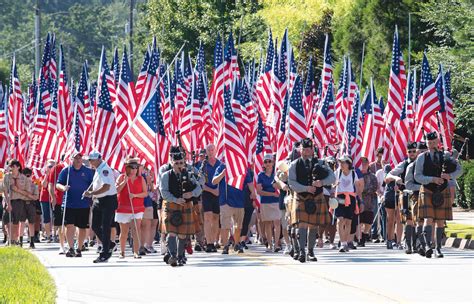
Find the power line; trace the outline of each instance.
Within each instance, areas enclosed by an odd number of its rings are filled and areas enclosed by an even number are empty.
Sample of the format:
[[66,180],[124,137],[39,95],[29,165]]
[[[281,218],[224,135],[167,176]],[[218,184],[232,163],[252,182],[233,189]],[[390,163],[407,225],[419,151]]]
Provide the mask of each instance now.
[[[35,41],[33,40],[29,43],[24,45],[17,49],[16,49],[13,51],[9,53],[4,54],[1,56],[0,57],[0,58],[4,59],[3,58],[11,57],[12,55],[21,51],[28,47],[29,45],[34,44]],[[29,48],[31,49],[35,46],[31,47]]]

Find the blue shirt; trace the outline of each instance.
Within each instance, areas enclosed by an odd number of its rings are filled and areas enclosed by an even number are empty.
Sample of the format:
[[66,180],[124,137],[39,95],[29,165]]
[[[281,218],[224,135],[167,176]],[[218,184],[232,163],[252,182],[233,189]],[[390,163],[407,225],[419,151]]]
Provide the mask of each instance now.
[[[267,176],[264,172],[260,172],[258,175],[257,179],[257,183],[262,185],[262,189],[263,191],[275,193],[276,192],[275,188],[273,188],[272,184],[274,180],[274,173],[271,174],[271,176]],[[279,199],[278,197],[270,196],[261,196],[261,203],[263,204],[278,203]]]
[[[221,164],[221,163],[217,158],[213,167],[208,160],[204,169],[203,167],[204,174],[208,175],[207,176],[205,183],[206,186],[213,189],[217,189],[218,185],[216,185],[212,184],[212,180],[215,174],[216,170]],[[197,162],[195,167],[196,167],[197,170],[201,169],[201,162]]]
[[[227,204],[231,207],[238,208],[244,208],[244,190],[240,190],[226,184],[225,177],[220,181],[219,185],[219,201],[220,207]],[[220,164],[216,170],[214,177],[218,176],[225,168],[225,164]],[[252,182],[252,178],[248,171],[247,172],[246,176],[243,184],[247,184]]]
[[58,177],[57,183],[63,185],[67,185],[67,176],[69,172],[69,190],[64,194],[63,199],[63,208],[66,202],[66,208],[71,208],[75,209],[82,208],[86,208],[90,207],[91,199],[89,198],[83,198],[82,200],[82,195],[88,188],[92,183],[94,174],[94,170],[93,170],[82,165],[78,171],[73,166],[65,167],[60,173]]

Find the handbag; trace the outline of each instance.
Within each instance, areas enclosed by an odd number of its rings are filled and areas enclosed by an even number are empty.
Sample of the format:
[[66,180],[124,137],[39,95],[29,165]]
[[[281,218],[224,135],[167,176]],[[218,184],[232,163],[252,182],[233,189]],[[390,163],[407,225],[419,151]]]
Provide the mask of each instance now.
[[309,200],[305,200],[304,203],[306,213],[310,215],[314,214],[316,211],[316,202],[312,199],[307,199]]
[[183,224],[182,212],[179,210],[175,210],[171,212],[169,220],[170,224],[174,226],[178,227]]
[[433,207],[437,208],[441,207],[444,203],[444,197],[440,190],[438,189],[432,192],[432,201]]

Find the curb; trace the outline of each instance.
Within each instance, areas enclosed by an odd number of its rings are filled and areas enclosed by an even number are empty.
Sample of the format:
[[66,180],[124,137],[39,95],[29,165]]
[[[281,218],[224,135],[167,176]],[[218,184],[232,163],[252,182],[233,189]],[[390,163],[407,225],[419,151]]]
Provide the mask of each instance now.
[[57,273],[53,273],[50,269],[52,265],[40,254],[37,252],[32,251],[34,254],[46,268],[49,273],[55,282],[57,294],[56,297],[56,303],[60,304],[63,303],[69,303],[69,298],[68,293],[69,293],[67,285],[61,282],[65,282],[61,278]]
[[473,250],[474,248],[474,241],[473,241],[470,239],[466,239],[450,237],[444,240],[444,247],[456,248],[461,249],[469,249]]

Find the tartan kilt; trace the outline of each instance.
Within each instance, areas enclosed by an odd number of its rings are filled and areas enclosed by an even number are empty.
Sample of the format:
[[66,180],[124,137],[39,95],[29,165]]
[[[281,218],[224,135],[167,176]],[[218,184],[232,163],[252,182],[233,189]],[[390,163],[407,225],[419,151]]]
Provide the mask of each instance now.
[[[412,199],[413,194],[409,196],[409,205],[408,213],[406,214],[403,213],[403,193],[400,193],[399,196],[399,210],[401,221],[404,225],[408,220],[413,220],[413,211],[412,207],[416,201],[414,202]],[[412,206],[410,206],[411,203]]]
[[[193,212],[193,205],[192,201],[187,202],[183,205],[181,205],[163,200],[163,211],[164,209],[162,228],[164,228],[164,233],[173,233],[183,235],[191,235],[195,233],[194,219]],[[180,226],[176,227],[169,222],[169,217],[172,211],[177,211],[175,210],[179,210],[182,212],[183,222]]]
[[[295,224],[304,223],[315,226],[322,226],[327,225],[331,223],[331,217],[329,213],[328,205],[323,193],[316,195],[309,194],[303,195],[296,193],[293,200],[292,204],[291,213],[291,224]],[[305,206],[304,202],[309,199],[313,199],[316,204],[316,211],[312,214],[308,214],[305,210]]]
[[197,204],[193,206],[193,212],[194,228],[195,234],[201,232],[203,223],[200,211],[200,206],[201,205]]
[[450,192],[448,187],[441,192],[443,197],[444,201],[443,205],[437,208],[434,207],[432,203],[432,191],[422,186],[420,190],[418,205],[418,215],[420,219],[430,218],[434,220],[452,220],[453,218],[452,203],[453,205]]

